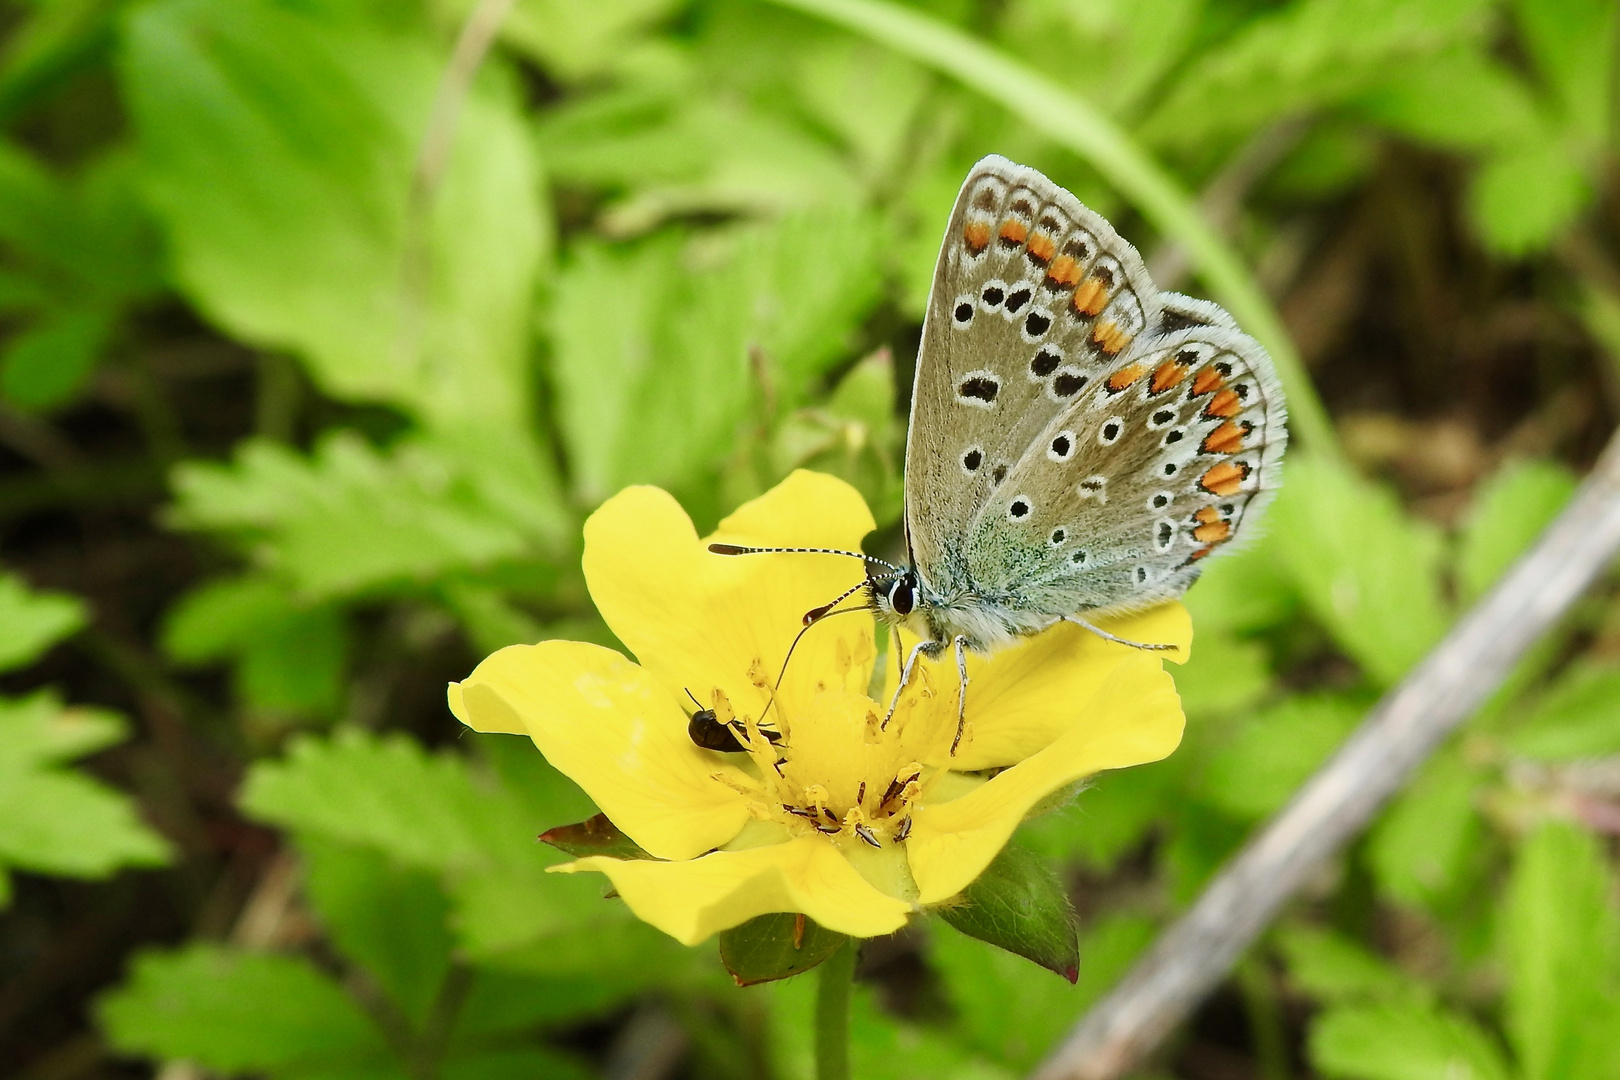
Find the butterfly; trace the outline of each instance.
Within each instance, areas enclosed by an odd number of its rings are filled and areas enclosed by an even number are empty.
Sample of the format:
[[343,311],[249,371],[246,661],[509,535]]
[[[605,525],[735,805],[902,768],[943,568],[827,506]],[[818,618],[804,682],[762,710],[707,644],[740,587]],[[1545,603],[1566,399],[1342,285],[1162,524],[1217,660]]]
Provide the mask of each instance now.
[[[1287,438],[1285,397],[1269,356],[1219,305],[1155,288],[1138,253],[1107,221],[1039,172],[992,154],[971,169],[953,207],[932,284],[914,381],[904,474],[906,563],[898,566],[857,552],[831,552],[865,559],[864,605],[897,630],[917,635],[901,670],[896,702],[919,658],[954,648],[960,680],[955,750],[963,735],[969,651],[986,653],[1067,620],[1109,640],[1144,649],[1168,647],[1116,638],[1094,622],[1182,596],[1213,555],[1248,533],[1277,487]],[[821,549],[748,548],[717,544],[710,549],[722,554]],[[807,624],[833,610],[836,601],[807,615]]]

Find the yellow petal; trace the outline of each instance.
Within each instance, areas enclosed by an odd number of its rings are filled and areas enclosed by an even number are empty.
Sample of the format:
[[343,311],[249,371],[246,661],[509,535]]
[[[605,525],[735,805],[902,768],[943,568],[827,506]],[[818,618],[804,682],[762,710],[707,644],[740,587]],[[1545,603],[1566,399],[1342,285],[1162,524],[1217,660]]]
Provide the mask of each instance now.
[[562,872],[593,870],[605,873],[635,915],[685,944],[692,945],[759,915],[774,912],[801,912],[828,929],[858,937],[871,937],[891,933],[905,924],[911,906],[870,886],[831,842],[819,837],[803,837],[782,844],[740,851],[719,851],[686,861],[666,862],[589,857],[553,868]]
[[464,682],[451,685],[450,697],[455,715],[475,730],[527,733],[550,763],[578,783],[620,830],[658,858],[686,859],[723,844],[735,837],[749,816],[742,795],[711,777],[729,767],[720,755],[698,749],[686,734],[687,719],[670,695],[643,670],[612,650],[585,643],[558,640],[503,648],[482,662]]
[[1179,744],[1184,721],[1173,682],[1157,660],[1139,652],[1124,658],[1092,698],[1079,707],[1080,720],[1046,748],[961,797],[945,803],[924,806],[915,811],[907,849],[921,904],[937,903],[957,894],[985,869],[1031,809],[1051,792],[1092,773],[1162,759]]
[[[769,697],[750,682],[760,672],[774,681],[808,610],[824,604],[864,578],[864,565],[857,559],[827,555],[786,554],[725,556],[710,553],[676,500],[658,488],[640,487],[625,490],[598,509],[586,523],[583,566],[590,592],[606,623],[642,664],[677,695],[688,686],[707,707],[712,688],[722,688],[738,711],[760,719]],[[858,491],[835,477],[800,470],[723,521],[712,539],[744,545],[837,547],[853,550],[875,525]],[[800,700],[816,681],[864,691],[872,652],[872,620],[859,615],[833,619],[806,632],[783,682],[783,701]]]
[[[1178,602],[1169,602],[1140,613],[1097,623],[1109,632],[1133,642],[1176,645],[1174,650],[1147,653],[1108,641],[1075,624],[1062,623],[1017,644],[986,656],[968,655],[969,684],[966,715],[972,734],[952,760],[935,751],[930,762],[965,771],[1013,765],[1046,747],[1083,717],[1082,707],[1123,661],[1140,656],[1184,662],[1190,648],[1192,628],[1189,612]],[[926,661],[930,679],[938,694],[931,706],[955,712],[959,680],[953,651],[947,650],[938,660]]]

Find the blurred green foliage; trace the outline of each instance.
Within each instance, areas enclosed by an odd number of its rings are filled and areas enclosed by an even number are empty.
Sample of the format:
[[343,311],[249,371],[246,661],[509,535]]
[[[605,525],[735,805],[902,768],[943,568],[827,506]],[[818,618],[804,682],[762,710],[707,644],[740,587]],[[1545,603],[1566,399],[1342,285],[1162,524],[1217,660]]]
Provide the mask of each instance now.
[[[401,625],[394,648],[457,633],[472,653],[553,635],[610,641],[582,589],[577,536],[585,513],[627,483],[672,489],[702,527],[801,465],[843,475],[865,494],[890,542],[900,514],[905,387],[941,227],[966,166],[990,150],[1042,167],[1153,250],[1131,200],[1068,150],[890,47],[754,0],[517,0],[476,68],[452,59],[458,35],[492,3],[307,0],[13,0],[0,67],[0,394],[5,414],[46,420],[72,411],[100,373],[127,369],[142,316],[179,307],[256,356],[255,427],[221,457],[192,456],[153,436],[171,491],[163,522],[211,554],[215,571],[169,605],[158,637],[175,669],[229,671],[231,723],[209,736],[246,763],[239,812],[283,837],[300,885],[266,929],[140,951],[95,1014],[117,1052],[275,1078],[594,1076],[600,1064],[565,1035],[665,1015],[681,1030],[694,1076],[809,1076],[808,982],[734,990],[709,949],[685,950],[632,919],[589,878],[545,874],[562,857],[531,838],[594,808],[520,739],[459,741],[447,711],[427,746],[370,706],[355,658],[379,618]],[[1028,1069],[1261,819],[1274,812],[1567,502],[1576,480],[1563,464],[1512,456],[1480,484],[1454,530],[1412,513],[1387,482],[1301,453],[1262,538],[1213,566],[1188,596],[1199,639],[1178,683],[1190,721],[1185,747],[1165,763],[1115,775],[1023,829],[1025,846],[1064,860],[1085,901],[1078,987],[933,922],[912,941],[922,959],[905,1008],[859,991],[855,1056],[859,1076],[1008,1078]],[[1464,235],[1504,267],[1581,248],[1613,163],[1620,8],[1607,0],[960,0],[922,6],[1100,107],[1193,191],[1261,145],[1278,148],[1231,231],[1235,251],[1262,268],[1287,250],[1299,210],[1329,212],[1397,145],[1446,156],[1466,185]],[[1613,858],[1593,832],[1620,800],[1620,668],[1594,608],[1540,649],[1258,950],[1256,1016],[1285,996],[1313,1003],[1305,1053],[1320,1075],[1372,1080],[1597,1078],[1620,1074],[1620,949]],[[69,764],[126,737],[122,720],[45,692],[0,700],[0,869],[94,878],[173,857],[131,803]],[[21,669],[86,622],[80,603],[0,576],[0,668]],[[117,107],[64,148],[27,123],[96,79]],[[1585,275],[1568,305],[1617,350],[1614,282]]]

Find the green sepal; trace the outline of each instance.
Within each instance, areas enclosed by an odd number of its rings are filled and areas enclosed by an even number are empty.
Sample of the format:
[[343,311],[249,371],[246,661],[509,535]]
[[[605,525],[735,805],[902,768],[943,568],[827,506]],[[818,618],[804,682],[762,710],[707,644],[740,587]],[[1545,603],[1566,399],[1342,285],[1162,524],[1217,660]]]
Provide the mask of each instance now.
[[1076,983],[1078,976],[1078,944],[1077,919],[1065,890],[1044,858],[1028,850],[1008,844],[981,875],[951,901],[934,912],[960,932],[1026,958]]
[[654,859],[651,855],[624,834],[603,814],[598,815],[577,824],[554,827],[539,835],[541,841],[576,857],[603,856],[621,859]]
[[720,955],[723,963],[740,987],[789,977],[810,970],[829,958],[846,940],[846,935],[827,930],[806,916],[793,913],[772,913],[753,918],[720,934]]

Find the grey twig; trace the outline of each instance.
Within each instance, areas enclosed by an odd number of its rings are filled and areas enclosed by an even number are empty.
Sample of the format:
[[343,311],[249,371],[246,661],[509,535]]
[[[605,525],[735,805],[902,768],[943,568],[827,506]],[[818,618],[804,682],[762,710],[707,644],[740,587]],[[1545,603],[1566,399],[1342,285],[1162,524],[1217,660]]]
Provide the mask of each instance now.
[[1562,616],[1620,551],[1620,435],[1615,436],[1569,506],[1499,583],[1402,682],[1383,699],[1345,744],[1220,872],[1185,915],[1165,933],[1108,996],[1091,1009],[1034,1074],[1035,1080],[1111,1080],[1131,1070],[1217,985],[1290,897],[1371,820],[1442,740],[1496,690],[1526,651]]

